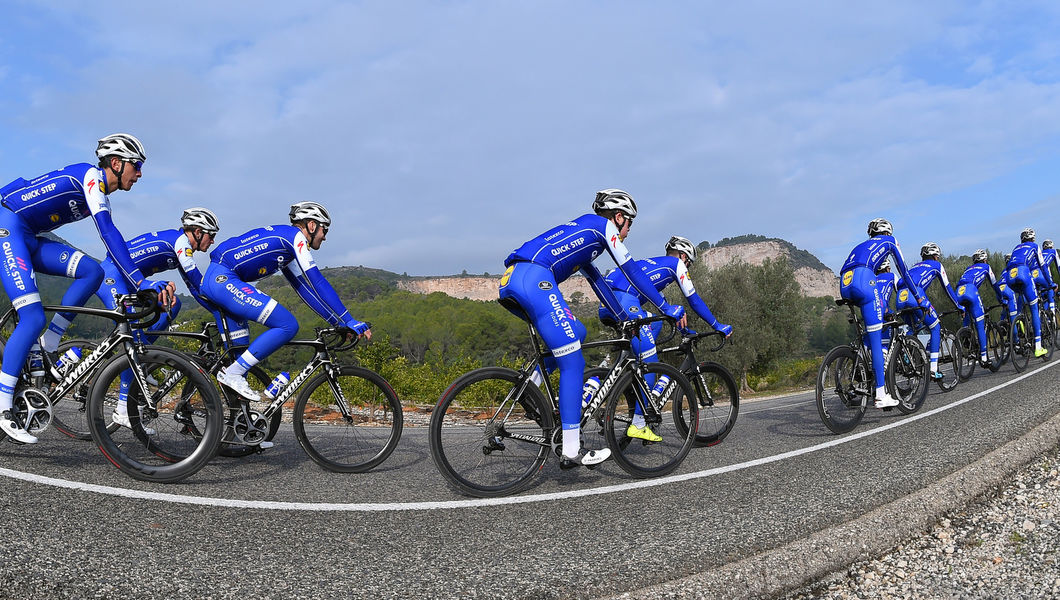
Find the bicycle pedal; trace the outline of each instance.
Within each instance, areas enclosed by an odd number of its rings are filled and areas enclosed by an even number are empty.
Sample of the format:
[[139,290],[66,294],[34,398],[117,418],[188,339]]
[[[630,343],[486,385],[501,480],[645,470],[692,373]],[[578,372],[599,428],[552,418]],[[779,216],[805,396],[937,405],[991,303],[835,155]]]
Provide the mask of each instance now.
[[884,412],[890,412],[895,408],[893,407],[885,407],[881,409]]

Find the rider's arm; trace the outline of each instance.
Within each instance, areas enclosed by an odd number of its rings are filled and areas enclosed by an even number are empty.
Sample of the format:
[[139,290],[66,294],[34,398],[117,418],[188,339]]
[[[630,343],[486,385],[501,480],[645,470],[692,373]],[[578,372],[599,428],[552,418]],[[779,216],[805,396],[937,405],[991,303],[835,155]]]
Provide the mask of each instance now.
[[[608,251],[623,273],[640,295],[646,298],[661,309],[664,314],[680,318],[680,314],[670,314],[676,312],[683,313],[682,306],[672,307],[655,288],[636,261],[632,259],[630,254],[619,237],[619,232],[612,221],[608,220],[606,225],[605,236],[605,244]],[[675,312],[674,308],[681,310]]]
[[618,320],[623,321],[629,320],[631,318],[618,301],[609,285],[596,267],[593,264],[589,263],[582,266],[580,269],[590,286],[604,305]]
[[964,310],[956,294],[948,280],[945,269],[940,262],[939,271],[940,275],[939,276],[944,289],[952,302],[957,308],[963,311]]
[[304,236],[299,231],[293,241],[295,260],[283,269],[284,275],[302,300],[321,317],[333,325],[346,325],[356,330],[363,328],[364,324],[352,317],[339,298],[337,293],[315,265]]
[[[88,206],[99,235],[105,246],[107,252],[129,283],[139,289],[146,279],[135,265],[130,257],[127,245],[123,236],[113,223],[111,216],[109,202],[106,196],[99,190],[99,186],[94,183],[85,187]],[[92,177],[91,169],[85,178]]]
[[731,327],[720,323],[712,313],[705,303],[697,293],[688,273],[687,268],[682,260],[678,260],[676,270],[676,279],[680,287],[683,294],[696,314],[716,330],[722,331],[726,334],[731,331]]
[[1053,287],[1055,285],[1051,275],[1049,264],[1046,263],[1040,246],[1037,246],[1036,249],[1041,270],[1044,272],[1043,277],[1046,281],[1049,287]]

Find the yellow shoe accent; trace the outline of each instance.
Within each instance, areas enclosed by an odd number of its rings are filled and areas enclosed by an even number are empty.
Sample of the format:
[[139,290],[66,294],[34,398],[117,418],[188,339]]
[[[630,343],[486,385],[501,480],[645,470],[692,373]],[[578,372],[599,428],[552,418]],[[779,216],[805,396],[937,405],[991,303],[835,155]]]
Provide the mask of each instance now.
[[656,434],[646,425],[641,428],[636,427],[632,424],[627,427],[626,434],[627,437],[642,439],[651,442],[658,442],[662,441],[662,437]]
[[1040,357],[1044,356],[1048,354],[1048,350],[1043,348],[1040,349],[1036,349],[1034,353],[1035,358],[1036,357]]

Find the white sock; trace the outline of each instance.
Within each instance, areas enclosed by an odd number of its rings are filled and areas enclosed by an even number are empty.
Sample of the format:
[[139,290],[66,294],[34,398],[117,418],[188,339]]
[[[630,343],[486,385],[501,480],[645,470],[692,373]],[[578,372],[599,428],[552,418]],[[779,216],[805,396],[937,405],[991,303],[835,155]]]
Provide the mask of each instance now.
[[60,341],[70,324],[70,321],[56,313],[40,339],[41,344],[47,352],[54,353],[57,349]]
[[567,429],[563,429],[562,446],[562,454],[568,458],[576,458],[580,449],[580,432],[579,428]]
[[16,376],[0,373],[0,411],[9,410],[13,409],[13,399],[14,389],[18,382],[18,378]]
[[540,387],[543,381],[543,376],[540,367],[537,367],[530,377],[530,381],[536,386]]
[[876,388],[876,398],[878,399],[888,395],[885,386],[881,386]]
[[243,377],[250,368],[256,365],[260,361],[247,350],[230,365],[225,369],[226,375],[236,377]]
[[634,414],[632,421],[632,425],[639,429],[643,429],[646,423],[643,415],[639,414]]
[[114,413],[123,416],[128,416],[127,400],[123,400],[117,402],[115,406]]

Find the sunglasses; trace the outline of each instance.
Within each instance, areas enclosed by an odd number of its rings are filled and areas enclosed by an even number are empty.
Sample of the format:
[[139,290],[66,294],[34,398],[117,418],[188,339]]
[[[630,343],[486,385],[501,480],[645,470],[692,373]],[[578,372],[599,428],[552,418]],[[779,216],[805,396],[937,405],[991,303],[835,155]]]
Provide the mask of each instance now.
[[137,172],[141,172],[144,161],[140,160],[141,161],[134,161],[130,159],[123,159],[124,162],[132,164]]

